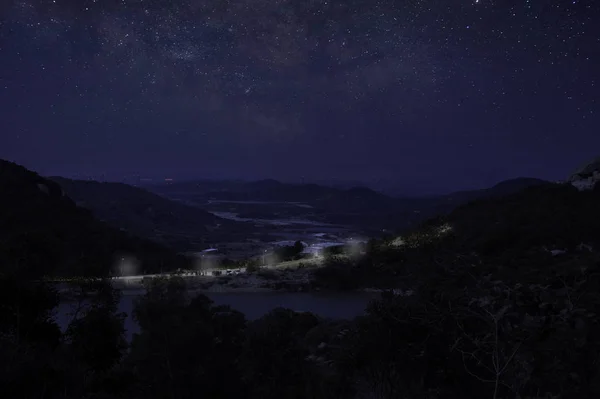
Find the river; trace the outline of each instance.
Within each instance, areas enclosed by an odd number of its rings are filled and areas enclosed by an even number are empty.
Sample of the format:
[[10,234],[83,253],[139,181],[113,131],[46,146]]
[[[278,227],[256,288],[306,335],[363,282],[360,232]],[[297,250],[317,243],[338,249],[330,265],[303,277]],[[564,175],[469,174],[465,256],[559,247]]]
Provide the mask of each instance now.
[[[250,320],[254,320],[264,315],[273,309],[280,307],[288,308],[293,310],[310,312],[325,318],[340,319],[350,319],[363,314],[368,302],[378,296],[373,293],[354,292],[350,293],[263,292],[213,293],[204,293],[217,305],[228,305],[232,308],[241,312]],[[141,289],[133,291],[124,291],[119,304],[119,312],[124,312],[127,316],[125,321],[126,337],[129,342],[133,334],[140,330],[132,315],[135,299],[144,293]],[[72,318],[71,314],[74,307],[74,303],[64,302],[59,305],[56,315],[56,320],[61,329],[65,329]]]

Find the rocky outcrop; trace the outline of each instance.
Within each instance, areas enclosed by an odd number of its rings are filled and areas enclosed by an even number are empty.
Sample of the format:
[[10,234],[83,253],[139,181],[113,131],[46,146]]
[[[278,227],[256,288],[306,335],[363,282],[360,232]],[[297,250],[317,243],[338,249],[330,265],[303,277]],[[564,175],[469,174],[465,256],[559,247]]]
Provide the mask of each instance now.
[[585,190],[589,190],[593,189],[600,180],[600,158],[598,158],[593,161],[587,164],[575,172],[568,180],[568,182],[581,191]]

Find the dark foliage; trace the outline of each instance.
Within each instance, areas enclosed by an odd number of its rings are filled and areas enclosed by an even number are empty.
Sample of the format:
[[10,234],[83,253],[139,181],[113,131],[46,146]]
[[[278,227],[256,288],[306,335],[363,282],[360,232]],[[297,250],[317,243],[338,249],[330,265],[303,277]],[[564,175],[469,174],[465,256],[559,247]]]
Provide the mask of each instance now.
[[201,296],[191,299],[186,296],[184,283],[180,280],[157,280],[152,282],[145,297],[139,302],[134,314],[141,328],[142,332],[134,337],[127,362],[134,372],[136,378],[134,398],[195,398],[200,393],[212,398],[228,398],[241,397],[244,391],[241,374],[236,361],[242,351],[245,323],[243,315],[226,307],[213,307],[207,297]]
[[117,294],[110,286],[100,282],[93,282],[94,287],[84,283],[76,296],[77,308],[66,331],[62,333],[53,319],[53,312],[60,299],[55,289],[47,284],[25,280],[20,276],[3,276],[0,280],[0,288],[3,303],[0,324],[0,362],[2,369],[0,376],[0,397],[24,398],[98,398],[113,391],[121,393],[123,386],[118,383],[119,372],[115,366],[120,360],[126,347],[123,336],[123,319],[115,313]]
[[295,241],[294,245],[288,246],[282,246],[275,249],[274,253],[277,258],[282,261],[286,261],[298,259],[304,248],[304,245],[299,241]]
[[[310,354],[304,342],[304,337],[307,332],[318,324],[318,320],[310,314],[300,314],[284,309],[275,309],[261,319],[249,325],[246,336],[245,348],[241,361],[241,365],[245,371],[244,376],[250,388],[246,397],[253,398],[277,397],[282,398],[304,398],[313,396],[312,392],[316,387],[312,386],[314,370],[305,358]],[[266,352],[271,355],[265,357]]]

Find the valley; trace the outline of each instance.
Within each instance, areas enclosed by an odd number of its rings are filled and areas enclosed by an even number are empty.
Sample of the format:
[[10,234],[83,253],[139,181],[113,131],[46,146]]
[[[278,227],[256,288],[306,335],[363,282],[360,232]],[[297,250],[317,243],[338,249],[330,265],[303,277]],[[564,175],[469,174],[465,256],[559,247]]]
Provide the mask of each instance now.
[[0,399],[600,399],[600,157],[600,1],[390,0],[307,1],[137,0],[0,0]]
[[[202,242],[208,247],[217,248],[226,258],[241,259],[262,254],[265,250],[269,251],[283,241],[301,241],[310,246],[321,246],[327,243],[343,244],[349,240],[359,240],[365,242],[371,238],[376,239],[399,234],[417,226],[426,219],[449,212],[460,205],[479,198],[491,198],[510,194],[525,188],[546,183],[542,180],[522,178],[506,181],[488,189],[454,193],[434,197],[394,198],[365,187],[338,188],[312,184],[288,184],[273,180],[264,180],[252,182],[234,181],[205,181],[175,182],[140,187],[163,197],[187,206],[201,209],[225,221],[236,223],[229,229],[214,230],[210,239]],[[192,237],[188,237],[190,247],[198,247]],[[238,226],[244,226],[241,233]]]
[[[297,380],[296,370],[303,370],[302,387],[317,378],[323,386],[348,386],[355,374],[372,375],[372,369],[401,384],[413,380],[411,372],[424,358],[428,363],[414,375],[421,379],[449,369],[448,381],[457,376],[478,389],[476,397],[492,397],[488,382],[480,386],[465,367],[483,372],[496,360],[464,359],[462,352],[517,353],[529,356],[509,364],[512,375],[534,374],[533,392],[565,374],[561,366],[539,366],[536,359],[551,356],[583,376],[590,350],[597,346],[600,229],[599,186],[559,183],[534,184],[511,191],[490,189],[421,200],[375,196],[364,190],[317,189],[322,193],[310,200],[295,186],[267,194],[212,194],[192,190],[184,195],[168,192],[171,187],[144,188],[108,183],[49,180],[14,164],[0,161],[0,187],[3,191],[0,234],[1,274],[5,347],[27,361],[31,349],[36,356],[21,375],[29,379],[41,358],[47,368],[82,381],[81,369],[93,363],[98,381],[110,387],[116,382],[104,381],[102,372],[123,384],[120,392],[147,386],[138,379],[126,384],[130,375],[144,375],[148,363],[154,379],[169,374],[168,362],[155,359],[158,352],[176,360],[181,382],[194,380],[198,358],[206,371],[223,360],[222,374],[240,368],[252,382],[256,371],[268,366],[267,375],[275,374],[293,359],[295,365],[286,372],[292,382]],[[382,228],[381,222],[412,213],[415,226],[399,225],[393,231]],[[399,376],[379,367],[393,353],[393,368],[409,363]],[[579,393],[588,389],[586,381],[572,384]],[[367,366],[356,365],[353,359],[367,359]],[[487,344],[496,330],[497,344]],[[526,375],[518,383],[531,383]]]

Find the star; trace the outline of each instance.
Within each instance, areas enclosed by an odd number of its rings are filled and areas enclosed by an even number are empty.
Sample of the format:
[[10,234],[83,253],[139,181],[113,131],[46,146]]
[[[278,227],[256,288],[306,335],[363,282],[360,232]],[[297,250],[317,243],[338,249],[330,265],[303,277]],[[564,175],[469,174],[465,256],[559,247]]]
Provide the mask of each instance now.
[[[424,150],[443,136],[457,139],[448,145],[458,151],[469,146],[458,134],[463,131],[502,138],[503,146],[475,146],[494,160],[496,151],[507,151],[515,133],[532,146],[550,129],[569,129],[576,120],[580,137],[591,137],[597,120],[598,40],[599,6],[592,2],[570,1],[544,6],[535,1],[508,4],[475,0],[468,2],[374,0],[370,2],[351,0],[345,2],[245,0],[226,2],[218,0],[165,2],[156,0],[101,2],[21,0],[2,3],[0,33],[0,97],[4,107],[0,116],[22,136],[18,145],[1,145],[7,156],[24,156],[26,138],[41,150],[51,148],[63,157],[92,158],[93,147],[116,165],[142,164],[143,154],[133,157],[122,149],[142,146],[168,162],[196,165],[211,162],[247,172],[238,155],[270,153],[280,157],[277,170],[299,170],[307,153],[317,160],[310,166],[314,173],[358,161],[351,153],[365,151],[363,163],[373,170],[364,174],[392,173],[399,168],[408,168],[421,157],[441,158]],[[263,168],[270,162],[259,155],[247,155]],[[336,138],[344,136],[343,152],[338,150]],[[367,136],[371,147],[358,146]],[[289,148],[296,149],[297,155],[289,156]],[[51,131],[52,141],[41,133]]]

